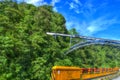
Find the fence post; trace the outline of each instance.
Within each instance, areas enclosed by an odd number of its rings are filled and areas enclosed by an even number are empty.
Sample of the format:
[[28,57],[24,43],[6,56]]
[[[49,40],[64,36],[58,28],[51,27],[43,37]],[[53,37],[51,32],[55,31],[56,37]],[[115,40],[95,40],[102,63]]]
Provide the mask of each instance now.
[[82,75],[84,74],[80,74],[80,80],[82,80]]

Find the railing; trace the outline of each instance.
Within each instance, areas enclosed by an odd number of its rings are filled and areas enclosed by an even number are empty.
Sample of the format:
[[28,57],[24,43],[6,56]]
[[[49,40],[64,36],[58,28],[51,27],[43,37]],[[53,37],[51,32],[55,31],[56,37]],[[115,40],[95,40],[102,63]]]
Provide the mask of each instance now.
[[100,77],[105,76],[116,73],[119,71],[119,68],[86,68],[72,67],[58,66],[54,66],[52,69],[52,75],[51,73],[52,79],[53,80],[84,80]]

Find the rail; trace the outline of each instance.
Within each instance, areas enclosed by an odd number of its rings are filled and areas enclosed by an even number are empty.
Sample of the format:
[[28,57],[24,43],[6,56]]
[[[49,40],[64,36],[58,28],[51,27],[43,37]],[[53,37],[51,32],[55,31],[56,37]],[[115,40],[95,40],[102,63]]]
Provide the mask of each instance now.
[[112,74],[114,74],[118,72],[119,70],[119,68],[115,67],[117,68],[85,68],[73,67],[59,66],[54,66],[52,69],[52,75],[51,73],[52,78],[50,79],[55,80],[86,80],[95,78],[105,76]]

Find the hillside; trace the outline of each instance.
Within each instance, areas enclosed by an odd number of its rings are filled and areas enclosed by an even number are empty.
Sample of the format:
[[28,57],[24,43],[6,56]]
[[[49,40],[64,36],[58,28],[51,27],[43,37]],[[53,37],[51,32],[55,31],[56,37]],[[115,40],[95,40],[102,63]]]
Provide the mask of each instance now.
[[61,37],[59,36],[55,38],[46,34],[46,32],[54,32],[67,34],[70,32],[66,29],[65,22],[66,22],[64,17],[59,13],[53,11],[52,6],[48,5],[39,6],[37,7],[33,5],[24,3],[20,3],[18,4],[14,2],[10,1],[1,1],[0,4],[0,45],[1,43],[0,50],[0,80],[49,80],[52,66],[57,65],[71,66],[88,67],[111,67],[120,66],[120,52],[119,48],[114,48],[113,46],[103,45],[105,46],[96,45],[92,45],[75,51],[67,55],[64,55],[64,53],[69,47],[69,37]]

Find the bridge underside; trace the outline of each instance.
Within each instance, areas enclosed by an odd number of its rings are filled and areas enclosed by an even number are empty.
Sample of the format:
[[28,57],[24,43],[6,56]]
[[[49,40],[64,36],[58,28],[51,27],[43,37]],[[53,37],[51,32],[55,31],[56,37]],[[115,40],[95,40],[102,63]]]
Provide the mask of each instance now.
[[105,40],[88,40],[84,42],[81,42],[72,46],[65,54],[68,54],[73,51],[86,46],[99,44],[100,45],[111,45],[115,47],[119,47],[120,49],[120,42],[113,41]]

